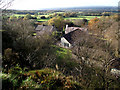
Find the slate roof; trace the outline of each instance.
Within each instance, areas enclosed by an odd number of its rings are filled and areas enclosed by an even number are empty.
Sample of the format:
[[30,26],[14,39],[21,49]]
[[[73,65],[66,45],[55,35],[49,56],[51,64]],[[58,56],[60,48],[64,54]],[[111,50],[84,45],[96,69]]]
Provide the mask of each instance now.
[[51,34],[51,32],[58,30],[53,26],[43,25],[38,25],[35,29],[35,30],[37,34],[37,36],[42,35],[46,33]]
[[53,26],[42,25],[38,25],[35,30],[36,31],[51,31],[55,30],[55,27]]
[[77,29],[68,33],[63,36],[69,43],[73,44],[78,40],[84,38],[83,35],[87,35],[87,32],[84,31],[80,29]]
[[80,29],[81,30],[85,30],[86,31],[88,29],[77,27],[67,27],[65,30],[65,34],[66,34],[73,31]]

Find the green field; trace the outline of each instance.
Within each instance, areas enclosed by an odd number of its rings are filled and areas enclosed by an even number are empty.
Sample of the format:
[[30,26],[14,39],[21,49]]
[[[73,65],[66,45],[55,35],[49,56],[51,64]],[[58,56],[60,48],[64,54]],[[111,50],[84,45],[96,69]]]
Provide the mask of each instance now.
[[38,19],[40,20],[36,20],[42,22],[50,20],[48,19]]
[[13,16],[18,17],[22,17],[26,15],[24,14],[14,14]]
[[[100,18],[100,16],[79,16],[77,17],[73,17],[63,18],[66,20],[70,20],[81,19],[85,19],[89,20],[96,17]],[[36,21],[45,22],[43,21],[48,21],[49,20],[48,16],[51,15],[55,14],[53,13],[54,14],[43,15],[39,15],[37,16],[38,20]],[[19,17],[25,16],[25,14],[15,14],[12,16]],[[42,16],[44,16],[48,19],[38,19]],[[57,12],[60,13],[64,13],[62,12]],[[33,16],[34,18],[34,15],[30,15]]]
[[[43,15],[38,15],[37,19],[38,18],[42,16],[45,16],[46,18],[50,15],[52,15],[56,13],[61,14],[65,12],[56,12],[54,13],[50,13]],[[27,15],[25,14],[15,14],[12,16],[19,17],[20,16],[21,17]],[[30,15],[34,17],[36,16],[32,15]]]
[[[14,14],[13,16],[17,17],[21,17],[27,15],[25,14]],[[42,16],[48,17],[50,15],[38,15],[37,19],[38,18]],[[34,17],[36,16],[32,15],[30,15]]]
[[65,20],[72,19],[85,19],[89,20],[96,17],[100,18],[100,16],[81,16],[77,17],[73,17],[65,18]]
[[[89,20],[93,18],[97,17],[95,16],[81,16],[79,17],[75,17],[63,18],[66,20],[70,20],[81,19],[85,19]],[[38,19],[40,20],[36,20],[38,21],[45,22],[43,21],[48,21],[50,19]],[[101,16],[97,16],[99,19],[100,17]]]
[[[89,20],[96,17],[96,16],[79,16],[80,17],[75,17],[63,18],[66,20],[70,20],[81,19],[85,19]],[[40,20],[36,20],[38,21],[45,22],[43,21],[48,21],[50,19],[38,19]],[[98,19],[99,17],[100,19],[100,16],[97,16]]]

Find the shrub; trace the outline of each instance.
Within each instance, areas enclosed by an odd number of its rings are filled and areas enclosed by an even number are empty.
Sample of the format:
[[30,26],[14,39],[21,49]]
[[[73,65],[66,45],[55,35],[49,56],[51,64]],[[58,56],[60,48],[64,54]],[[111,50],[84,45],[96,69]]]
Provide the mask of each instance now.
[[[3,89],[72,89],[81,88],[81,86],[77,83],[70,77],[67,77],[65,76],[61,73],[52,69],[47,68],[45,69],[39,70],[35,70],[27,72],[22,71],[18,66],[16,67],[11,69],[10,71],[10,75],[9,78],[7,74],[3,75],[5,74],[2,75],[3,79],[3,81],[6,85],[5,81],[6,83],[6,80],[7,80],[7,84],[10,83],[9,85],[11,86],[7,87],[3,87]],[[16,71],[16,69],[18,70],[19,71]],[[17,69],[18,68],[19,68],[19,70]],[[6,79],[4,78],[8,78]]]

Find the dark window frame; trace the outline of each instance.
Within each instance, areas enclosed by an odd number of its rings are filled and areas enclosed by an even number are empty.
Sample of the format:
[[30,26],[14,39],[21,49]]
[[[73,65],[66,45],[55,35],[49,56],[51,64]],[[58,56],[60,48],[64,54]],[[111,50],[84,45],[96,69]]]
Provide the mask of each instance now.
[[69,44],[68,43],[64,43],[64,47],[69,47]]

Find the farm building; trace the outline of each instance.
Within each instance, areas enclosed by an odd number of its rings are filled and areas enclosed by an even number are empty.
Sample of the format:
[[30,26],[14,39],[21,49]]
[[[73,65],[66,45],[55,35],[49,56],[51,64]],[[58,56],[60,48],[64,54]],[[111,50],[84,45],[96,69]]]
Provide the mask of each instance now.
[[68,27],[68,25],[66,25],[65,32],[66,35],[68,33],[76,30],[87,31],[87,28],[74,27]]
[[65,33],[65,34],[61,39],[61,46],[66,48],[70,48],[70,47],[74,46],[78,39],[79,40],[83,38],[83,35],[87,35],[87,31],[86,33],[87,29],[86,28],[72,27],[70,27],[66,26]]
[[42,25],[38,25],[35,29],[37,35],[40,35],[46,33],[44,32],[50,33],[57,30],[54,26]]

